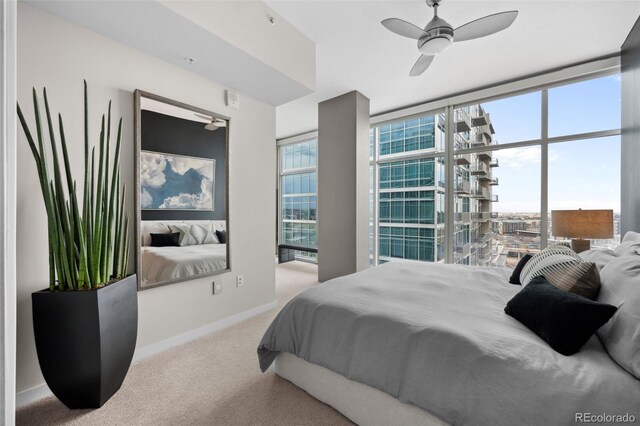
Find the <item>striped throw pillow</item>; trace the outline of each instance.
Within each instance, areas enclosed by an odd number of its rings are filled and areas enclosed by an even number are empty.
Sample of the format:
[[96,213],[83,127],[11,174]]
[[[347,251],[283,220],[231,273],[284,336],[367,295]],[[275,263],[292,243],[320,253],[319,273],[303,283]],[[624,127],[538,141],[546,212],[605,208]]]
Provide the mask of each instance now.
[[577,294],[595,300],[600,288],[600,276],[595,263],[585,261],[567,246],[555,245],[544,249],[527,262],[521,273],[520,279],[523,286],[527,285],[534,277],[543,276],[552,284],[560,289]]

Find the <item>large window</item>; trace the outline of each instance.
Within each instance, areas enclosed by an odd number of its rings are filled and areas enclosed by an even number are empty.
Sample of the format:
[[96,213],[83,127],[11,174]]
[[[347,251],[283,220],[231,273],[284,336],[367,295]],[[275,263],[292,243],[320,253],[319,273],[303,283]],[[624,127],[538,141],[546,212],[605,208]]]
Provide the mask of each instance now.
[[[455,190],[456,198],[454,220],[456,231],[454,242],[454,261],[461,264],[489,266],[514,267],[522,256],[539,252],[541,245],[540,226],[541,222],[540,203],[541,150],[539,145],[519,148],[502,149],[498,152],[484,151],[472,154],[455,155],[456,161],[463,170],[466,164],[483,164],[487,167],[470,167],[469,182]],[[470,163],[461,160],[467,155],[470,159]]]
[[[280,231],[279,243],[304,248],[317,248],[316,223],[317,199],[317,176],[316,172],[317,158],[317,141],[314,139],[281,146],[280,151]],[[315,254],[302,249],[295,252],[296,259],[311,260],[316,258]]]
[[[549,147],[549,210],[575,210],[580,209],[613,210],[613,239],[607,239],[591,240],[591,246],[595,248],[613,248],[620,243],[620,208],[621,204],[620,195],[620,136],[574,141],[554,144]],[[552,235],[552,227],[550,222],[549,231],[550,238],[555,242],[568,242],[568,239]]]
[[[592,246],[612,248],[619,244],[620,196],[620,74],[612,71],[592,78],[563,84],[556,82],[527,91],[475,100],[468,94],[455,99],[470,99],[465,103],[456,104],[450,100],[442,100],[432,111],[419,114],[412,108],[412,116],[398,118],[397,113],[389,113],[395,118],[378,121],[374,116],[370,136],[370,259],[372,264],[402,260],[456,263],[482,266],[513,267],[524,254],[536,253],[549,244],[568,242],[552,234],[551,211],[561,209],[613,209],[614,235],[613,239],[592,241]],[[282,146],[282,240],[315,244],[315,141]],[[308,226],[290,232],[290,227]]]
[[[371,164],[377,168],[376,212],[372,213],[371,227],[378,244],[373,257],[378,263],[403,259],[457,263],[471,265],[513,267],[525,253],[535,254],[550,243],[567,243],[551,234],[550,211],[557,209],[597,208],[614,210],[614,239],[593,241],[593,246],[614,247],[619,241],[620,178],[619,173],[620,82],[618,73],[565,85],[556,85],[524,93],[446,108],[440,112],[374,126]],[[450,212],[446,210],[447,193],[451,197]],[[450,176],[452,183],[447,189],[445,176]],[[452,126],[449,133],[446,128],[446,122]]]
[[375,127],[371,135],[372,142],[371,175],[377,177],[377,184],[372,199],[372,207],[377,210],[371,212],[371,245],[373,257],[377,262],[405,260],[444,261],[444,214],[445,170],[443,152],[445,148],[444,114],[436,113],[383,124]]

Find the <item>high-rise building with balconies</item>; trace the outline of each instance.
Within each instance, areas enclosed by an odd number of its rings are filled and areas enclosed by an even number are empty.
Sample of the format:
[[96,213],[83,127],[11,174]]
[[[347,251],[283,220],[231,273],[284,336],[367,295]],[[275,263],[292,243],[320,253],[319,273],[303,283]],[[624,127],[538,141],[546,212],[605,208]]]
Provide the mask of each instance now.
[[[405,259],[440,262],[444,261],[445,191],[445,166],[444,162],[445,138],[445,116],[442,114],[405,120],[380,126],[375,129],[379,142],[379,191],[378,210],[379,218],[379,258],[382,262],[396,259]],[[456,263],[475,265],[486,265],[492,259],[492,203],[497,201],[497,196],[492,193],[492,188],[498,184],[498,179],[492,177],[492,170],[499,163],[490,150],[480,152],[456,155],[454,162],[454,190],[455,194],[454,235],[455,259]],[[454,142],[456,150],[492,146],[494,130],[489,115],[479,106],[455,109],[454,118]]]

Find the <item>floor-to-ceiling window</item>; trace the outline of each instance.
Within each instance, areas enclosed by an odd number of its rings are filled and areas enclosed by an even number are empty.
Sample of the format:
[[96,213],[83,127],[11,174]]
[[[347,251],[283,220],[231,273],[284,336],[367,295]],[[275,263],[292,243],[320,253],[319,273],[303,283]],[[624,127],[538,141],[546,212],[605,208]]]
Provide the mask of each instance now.
[[317,143],[315,139],[312,139],[280,146],[280,191],[279,210],[280,234],[279,243],[302,248],[295,252],[295,258],[305,260],[312,260],[316,259],[316,254],[305,250],[303,248],[317,248],[316,223],[317,192],[316,188],[317,180],[316,170],[317,162]]
[[[460,96],[465,102],[443,101],[431,111],[416,114],[414,107],[408,117],[394,112],[389,119],[372,119],[370,138],[370,258],[372,264],[402,260],[444,262],[472,265],[513,267],[522,255],[537,252],[551,243],[568,243],[567,239],[552,235],[551,211],[561,209],[613,209],[614,238],[591,241],[594,247],[613,247],[619,243],[620,195],[620,76],[616,69],[595,73],[593,77],[548,84],[508,94],[483,91],[485,98],[473,100],[471,96]],[[302,180],[298,191],[294,180],[291,192],[287,192],[285,178],[311,172],[315,179],[315,159],[307,164],[295,164],[298,143],[281,146],[281,188],[282,198],[281,242],[306,241],[302,230],[289,231],[301,225],[311,225],[315,236],[315,210],[313,220],[305,217],[304,208],[287,207],[302,197],[315,197],[315,189],[306,194]],[[315,139],[305,142],[315,149]]]
[[[377,167],[377,220],[370,221],[378,234],[377,262],[401,259],[439,261],[472,265],[513,267],[525,253],[535,254],[550,243],[568,243],[567,239],[552,235],[551,211],[559,209],[613,209],[614,235],[611,239],[591,241],[593,246],[612,247],[619,243],[620,177],[619,171],[620,141],[620,77],[617,72],[581,81],[551,85],[524,92],[446,107],[442,112],[375,125],[373,148],[378,155],[370,161]],[[446,191],[446,175],[453,180]],[[447,234],[450,238],[449,249],[444,248]],[[430,170],[421,175],[420,166]],[[445,123],[452,127],[448,132]]]
[[468,265],[513,267],[523,254],[536,253],[540,250],[540,193],[541,155],[539,146],[504,149],[524,141],[541,139],[541,120],[542,101],[541,90],[495,100],[456,107],[455,112],[465,112],[466,121],[456,114],[454,120],[456,183],[454,191],[454,262]]
[[375,196],[372,197],[376,215],[372,215],[372,247],[378,262],[403,259],[435,262],[444,260],[444,195],[445,189],[444,156],[445,126],[443,113],[434,113],[380,124],[372,129],[372,153],[371,158],[372,176],[376,175]]

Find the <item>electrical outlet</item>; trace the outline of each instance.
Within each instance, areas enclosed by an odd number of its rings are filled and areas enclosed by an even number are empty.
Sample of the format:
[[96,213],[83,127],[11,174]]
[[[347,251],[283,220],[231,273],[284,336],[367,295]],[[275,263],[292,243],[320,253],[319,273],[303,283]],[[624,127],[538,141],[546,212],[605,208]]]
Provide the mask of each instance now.
[[218,295],[222,293],[222,283],[216,283],[215,280],[212,284],[213,292],[214,295]]
[[237,287],[243,286],[244,284],[244,279],[243,275],[238,275],[236,279],[236,283]]

